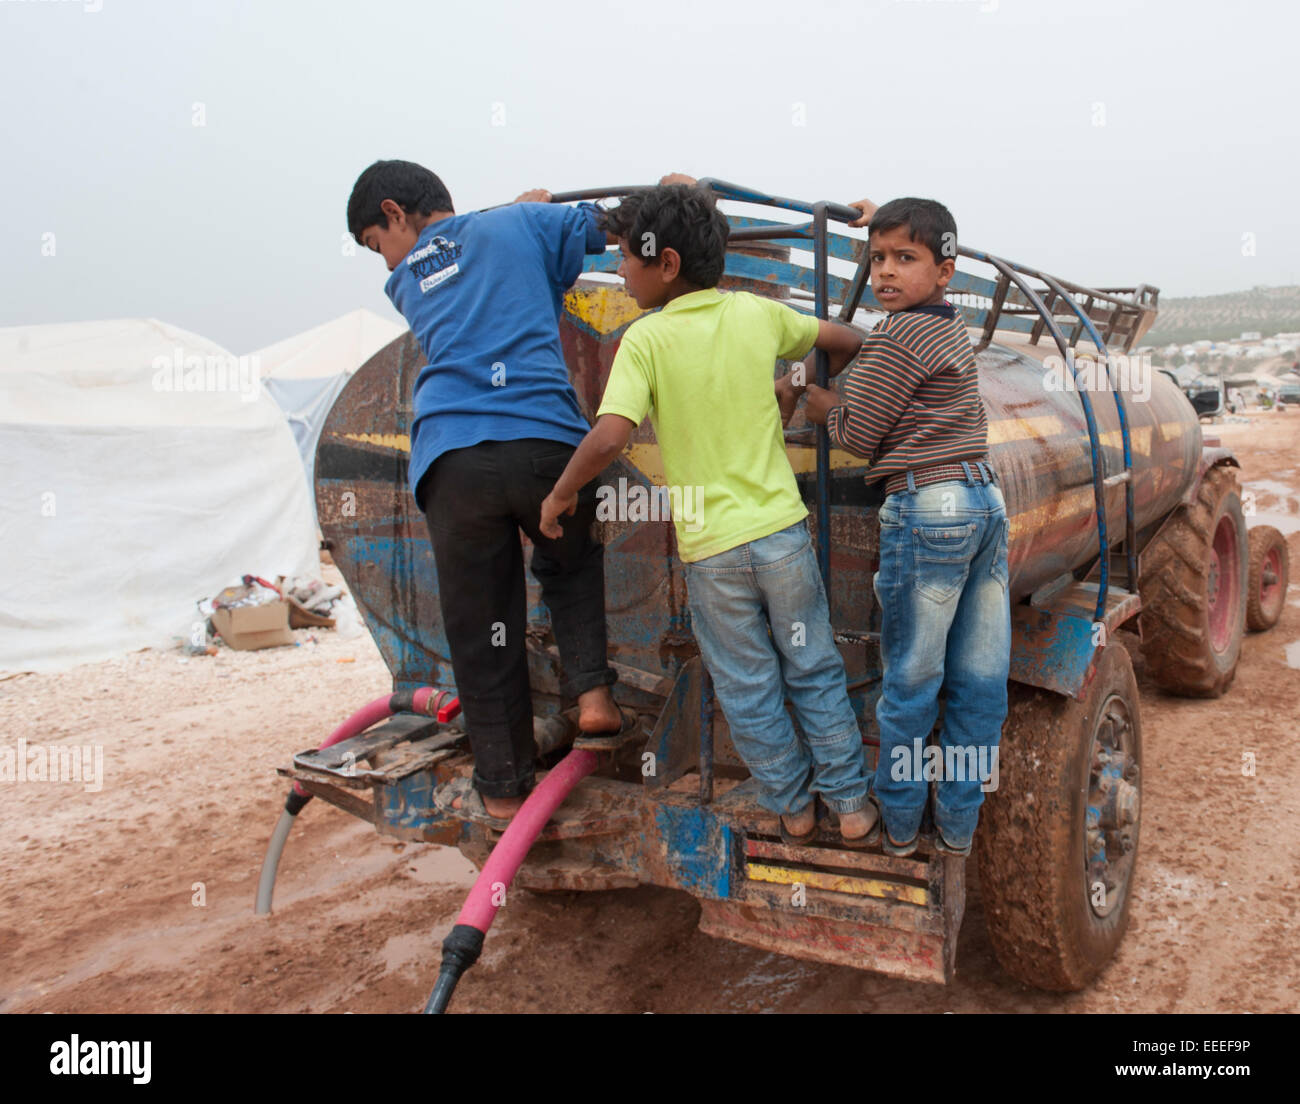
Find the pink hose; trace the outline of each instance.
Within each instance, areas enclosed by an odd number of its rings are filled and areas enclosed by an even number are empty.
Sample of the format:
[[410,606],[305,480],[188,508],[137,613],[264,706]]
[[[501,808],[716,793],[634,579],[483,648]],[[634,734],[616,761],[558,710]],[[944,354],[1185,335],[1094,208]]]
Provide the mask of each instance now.
[[471,926],[486,934],[500,905],[493,903],[495,884],[509,885],[538,835],[574,787],[598,765],[597,753],[586,750],[573,750],[561,761],[529,795],[495,846],[472,889],[456,923]]

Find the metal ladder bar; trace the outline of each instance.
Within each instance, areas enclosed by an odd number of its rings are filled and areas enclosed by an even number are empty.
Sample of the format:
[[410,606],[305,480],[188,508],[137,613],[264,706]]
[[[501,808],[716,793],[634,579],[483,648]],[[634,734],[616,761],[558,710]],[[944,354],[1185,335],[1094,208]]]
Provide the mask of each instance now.
[[[1109,548],[1105,510],[1105,484],[1104,455],[1100,450],[1100,443],[1094,411],[1086,390],[1076,388],[1080,397],[1089,434],[1095,507],[1097,517],[1101,570],[1095,620],[1102,621],[1104,617],[1106,596],[1109,583]],[[1039,295],[1011,264],[993,255],[972,250],[960,250],[973,259],[989,264],[1016,285],[1040,314],[1072,375],[1077,379],[1071,351],[1064,334]]]
[[[829,437],[826,425],[819,425],[817,429],[816,452],[817,475],[816,484],[816,498],[818,525],[818,563],[833,624],[832,592],[830,576],[830,547],[831,541],[829,507],[830,466],[829,459]],[[828,308],[827,203],[819,202],[813,205],[814,249],[815,312],[818,320],[828,320]],[[815,353],[816,381],[819,388],[829,387],[829,356],[824,350],[817,349]]]
[[[1138,582],[1136,558],[1135,505],[1130,430],[1126,402],[1121,392],[1115,388],[1110,373],[1108,349],[1086,309],[1079,306],[1072,296],[1067,294],[1055,278],[1040,273],[1040,278],[1053,287],[1077,314],[1081,325],[1086,329],[1106,364],[1107,377],[1111,385],[1120,426],[1124,466],[1125,500],[1125,540],[1127,588],[1130,592],[1136,592]],[[1098,621],[1104,612],[1106,589],[1104,585],[1100,588]],[[1092,301],[1089,297],[1088,308]]]
[[[828,319],[828,265],[827,218],[850,223],[862,213],[855,208],[823,201],[814,204],[769,194],[707,177],[696,184],[712,191],[720,198],[795,211],[814,216],[811,223],[785,227],[755,227],[734,231],[728,240],[745,241],[781,238],[812,238],[814,248],[815,313],[820,320]],[[1045,326],[1077,382],[1077,374],[1071,352],[1078,325],[1068,341],[1046,302],[1026,280],[1031,277],[1042,280],[1049,289],[1048,301],[1064,300],[1081,321],[1103,357],[1108,356],[1106,342],[1062,282],[1032,268],[1007,261],[985,252],[959,245],[958,254],[993,266],[1000,275],[994,302],[986,320],[980,348],[988,344],[1005,304],[1005,297],[1013,282],[1040,316],[1034,327],[1035,340]],[[1126,559],[1131,589],[1136,580],[1135,524],[1130,433],[1124,398],[1112,387],[1120,423],[1125,470],[1107,477],[1094,411],[1087,392],[1078,390],[1089,435],[1100,558],[1100,577],[1096,619],[1103,621],[1109,581],[1110,550],[1105,510],[1105,487],[1126,483]],[[817,470],[817,501],[819,536],[819,566],[829,600],[829,443],[824,427],[818,427]],[[859,305],[869,278],[869,257],[862,257],[839,315],[846,322]],[[613,197],[646,190],[646,186],[625,186],[553,194],[552,203]],[[1117,316],[1126,309],[1141,311],[1145,285],[1134,293],[1134,303],[1112,303],[1107,337],[1116,332]],[[828,385],[828,362],[819,349],[816,359],[819,386]],[[1098,289],[1080,289],[1082,293],[1098,294]]]

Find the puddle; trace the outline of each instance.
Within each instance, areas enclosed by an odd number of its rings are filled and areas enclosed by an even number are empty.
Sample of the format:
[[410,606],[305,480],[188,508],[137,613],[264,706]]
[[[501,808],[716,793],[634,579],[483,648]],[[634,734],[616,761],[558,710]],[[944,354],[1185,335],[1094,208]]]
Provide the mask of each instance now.
[[1300,669],[1300,639],[1285,645],[1285,649],[1286,659],[1288,666],[1294,669]]
[[408,850],[405,854],[410,857],[407,870],[413,880],[426,884],[472,886],[478,874],[477,868],[454,847],[429,844],[417,845],[415,850]]
[[440,944],[433,941],[427,933],[421,932],[399,934],[389,938],[380,952],[383,958],[385,975],[417,962],[426,962],[431,958],[436,958],[436,953]]
[[1273,479],[1265,479],[1261,480],[1252,480],[1245,483],[1243,488],[1254,492],[1258,495],[1263,494],[1275,495],[1284,498],[1294,496],[1298,493],[1294,488],[1287,484]]
[[797,991],[811,976],[811,968],[808,964],[769,953],[763,956],[744,977],[723,981],[722,988],[733,1001],[753,1010],[770,1010],[774,1002]]

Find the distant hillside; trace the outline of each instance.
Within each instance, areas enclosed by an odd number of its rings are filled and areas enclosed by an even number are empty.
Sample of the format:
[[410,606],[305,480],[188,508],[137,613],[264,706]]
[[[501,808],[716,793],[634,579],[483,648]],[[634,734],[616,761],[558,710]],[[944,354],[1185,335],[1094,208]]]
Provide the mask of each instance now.
[[1300,286],[1258,287],[1245,291],[1210,296],[1160,299],[1158,316],[1154,327],[1142,340],[1142,344],[1158,346],[1171,343],[1181,344],[1203,339],[1215,341],[1238,339],[1244,331],[1259,331],[1263,338],[1282,332],[1300,332]]

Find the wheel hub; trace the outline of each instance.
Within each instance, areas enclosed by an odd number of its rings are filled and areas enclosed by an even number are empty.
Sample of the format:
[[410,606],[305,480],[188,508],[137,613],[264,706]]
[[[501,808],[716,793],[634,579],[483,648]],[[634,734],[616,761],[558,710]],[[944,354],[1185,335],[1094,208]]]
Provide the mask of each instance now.
[[1111,696],[1100,712],[1092,749],[1085,833],[1085,874],[1087,895],[1094,914],[1103,919],[1117,906],[1131,868],[1137,844],[1140,809],[1139,767],[1133,755],[1133,730],[1127,706],[1119,696]]
[[1238,574],[1240,563],[1237,541],[1238,532],[1232,517],[1225,514],[1218,522],[1209,551],[1209,567],[1207,583],[1207,597],[1210,643],[1214,652],[1221,654],[1227,651],[1233,642],[1233,635],[1241,593],[1239,589]]
[[1277,550],[1273,549],[1264,560],[1261,569],[1261,597],[1266,601],[1271,600],[1281,577],[1281,559]]

